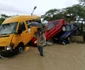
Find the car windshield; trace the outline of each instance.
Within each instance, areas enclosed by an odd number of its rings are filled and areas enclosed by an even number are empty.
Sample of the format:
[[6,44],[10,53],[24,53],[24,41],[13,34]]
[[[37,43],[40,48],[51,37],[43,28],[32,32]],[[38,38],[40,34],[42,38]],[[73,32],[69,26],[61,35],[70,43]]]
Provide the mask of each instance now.
[[71,29],[71,28],[68,24],[66,27],[66,31],[70,31]]
[[17,22],[12,22],[14,23],[2,24],[0,27],[0,34],[9,34],[16,33],[16,30]]
[[59,23],[60,21],[57,20],[53,22],[54,24],[55,25]]

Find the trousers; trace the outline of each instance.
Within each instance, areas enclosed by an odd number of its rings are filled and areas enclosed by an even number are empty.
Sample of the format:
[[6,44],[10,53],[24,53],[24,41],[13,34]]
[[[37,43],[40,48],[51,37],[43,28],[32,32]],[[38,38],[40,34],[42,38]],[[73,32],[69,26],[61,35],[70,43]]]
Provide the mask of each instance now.
[[43,56],[43,46],[38,46],[38,50],[41,56]]

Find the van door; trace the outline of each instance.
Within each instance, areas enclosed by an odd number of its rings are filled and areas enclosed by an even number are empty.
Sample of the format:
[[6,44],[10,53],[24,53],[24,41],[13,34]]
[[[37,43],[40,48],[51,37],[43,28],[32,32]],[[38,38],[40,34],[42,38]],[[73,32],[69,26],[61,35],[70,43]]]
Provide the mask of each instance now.
[[28,32],[26,28],[26,26],[24,22],[20,22],[18,32],[20,29],[21,33],[20,35],[21,41],[22,43],[23,41],[24,45],[26,45],[28,41],[27,42],[28,37],[27,39],[28,35]]
[[34,36],[35,32],[37,31],[37,27],[30,26],[31,22],[30,23],[27,19],[26,24],[28,33],[28,37],[26,37],[30,40],[27,42],[31,41]]

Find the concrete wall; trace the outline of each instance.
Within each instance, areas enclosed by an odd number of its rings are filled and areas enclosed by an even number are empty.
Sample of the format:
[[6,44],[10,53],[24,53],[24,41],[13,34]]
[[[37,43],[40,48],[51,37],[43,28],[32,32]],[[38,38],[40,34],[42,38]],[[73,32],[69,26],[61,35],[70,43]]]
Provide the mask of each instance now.
[[84,42],[83,37],[84,36],[71,36],[71,41],[74,42]]

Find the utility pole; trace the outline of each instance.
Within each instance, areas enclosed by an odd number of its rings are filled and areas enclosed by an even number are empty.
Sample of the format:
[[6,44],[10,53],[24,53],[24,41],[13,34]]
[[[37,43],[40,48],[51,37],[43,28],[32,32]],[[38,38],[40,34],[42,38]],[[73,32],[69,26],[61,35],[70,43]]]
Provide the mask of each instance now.
[[36,5],[33,9],[32,13],[30,14],[33,15],[34,11],[37,7]]

